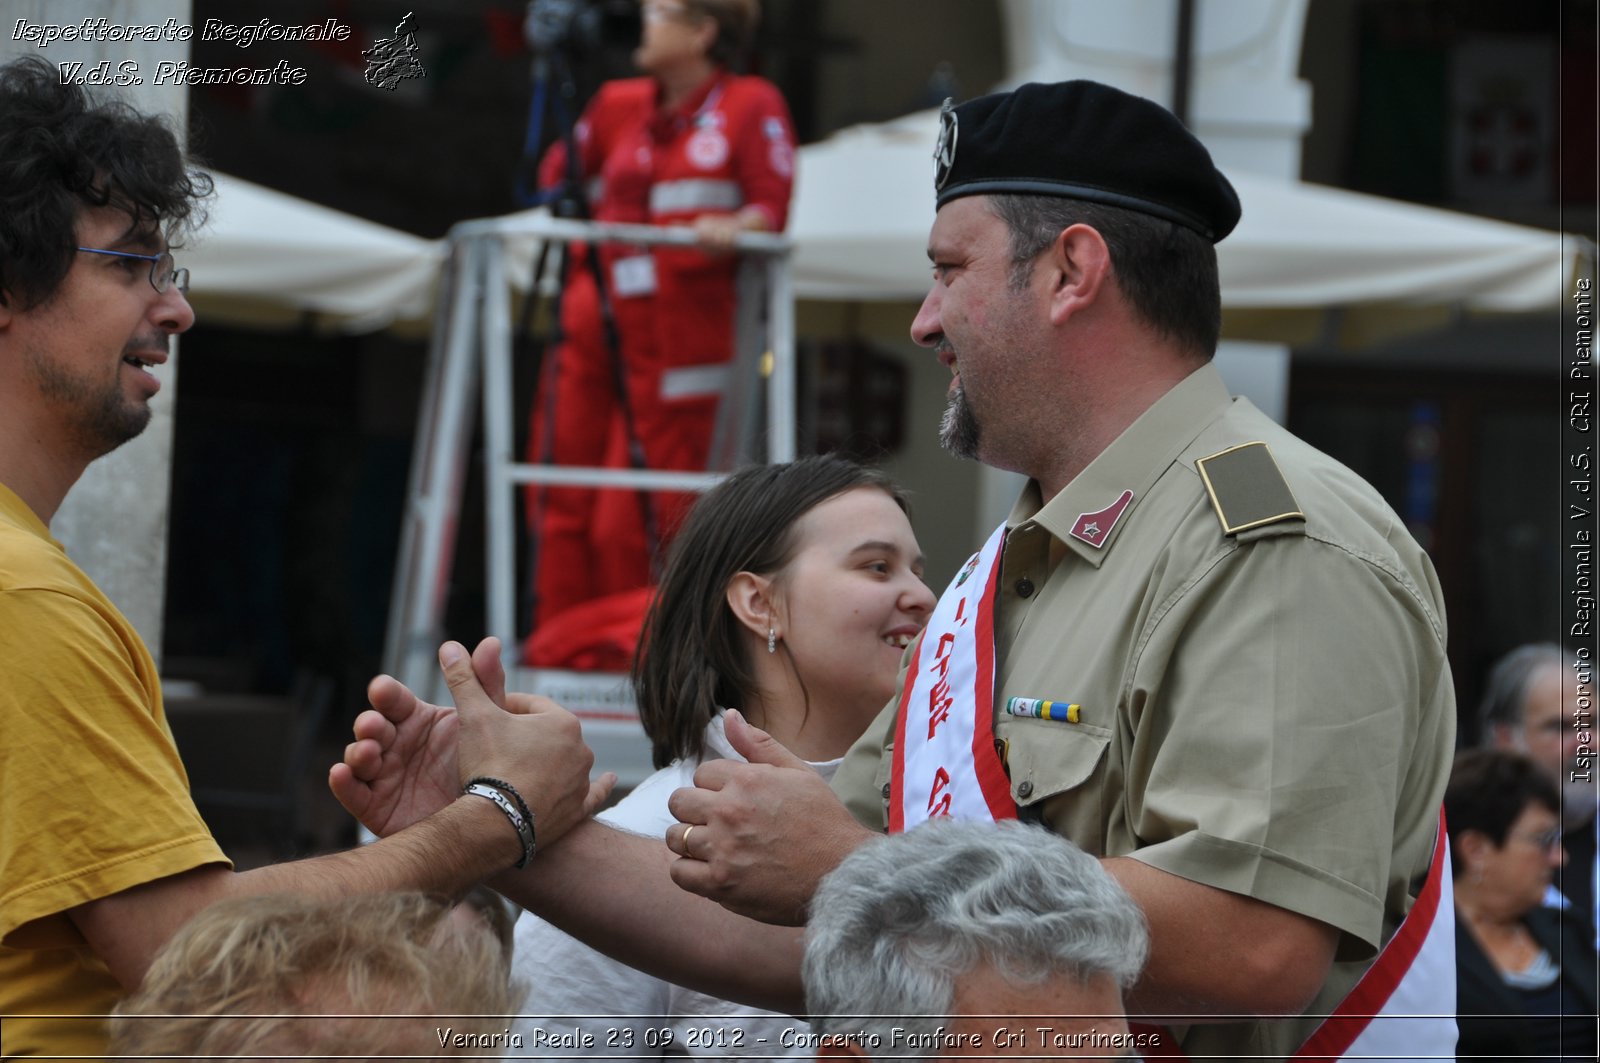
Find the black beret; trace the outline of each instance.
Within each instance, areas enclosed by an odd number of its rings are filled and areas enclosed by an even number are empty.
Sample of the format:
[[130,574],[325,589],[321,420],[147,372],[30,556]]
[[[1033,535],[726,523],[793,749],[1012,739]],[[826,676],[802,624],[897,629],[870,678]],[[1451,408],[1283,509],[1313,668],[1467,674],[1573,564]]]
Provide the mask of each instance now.
[[1076,80],[1052,84],[1028,83],[1011,92],[990,95],[953,107],[946,102],[935,157],[937,205],[966,195],[1022,193],[1079,199],[1134,210],[1178,223],[1215,242],[1229,234],[1240,219],[1240,205],[1233,187],[1214,165],[1206,148],[1164,106],[1093,81]]

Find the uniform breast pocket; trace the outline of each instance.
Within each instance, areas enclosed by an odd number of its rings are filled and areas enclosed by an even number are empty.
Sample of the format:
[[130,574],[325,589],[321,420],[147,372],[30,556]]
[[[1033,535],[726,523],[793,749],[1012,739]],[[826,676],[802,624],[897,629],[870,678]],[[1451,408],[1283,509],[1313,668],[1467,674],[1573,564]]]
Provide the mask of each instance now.
[[1015,718],[1002,727],[1001,736],[1005,742],[1013,798],[1029,818],[1037,817],[1057,833],[1067,836],[1090,851],[1097,851],[1097,843],[1105,836],[1103,811],[1108,772],[1107,753],[1113,735],[1110,729],[1092,724]]

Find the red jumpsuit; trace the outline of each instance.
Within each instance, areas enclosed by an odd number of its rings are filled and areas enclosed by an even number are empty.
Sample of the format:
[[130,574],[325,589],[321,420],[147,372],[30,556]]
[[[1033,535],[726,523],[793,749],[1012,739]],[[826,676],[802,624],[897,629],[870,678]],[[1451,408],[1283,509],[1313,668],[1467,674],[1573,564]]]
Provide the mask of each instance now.
[[[762,79],[719,72],[678,109],[659,112],[657,84],[649,77],[608,82],[591,101],[576,129],[582,174],[592,182],[590,202],[596,220],[687,225],[702,214],[731,214],[750,207],[763,211],[773,232],[785,226],[793,178],[794,138],[787,107],[776,87]],[[718,371],[731,358],[737,258],[678,248],[604,247],[600,252],[618,324],[634,425],[649,468],[704,470],[716,415]],[[639,493],[619,490],[547,489],[529,489],[530,522],[539,541],[535,627],[583,601],[642,586],[650,580],[650,560]],[[546,354],[555,361],[541,394],[533,412],[529,460],[550,454],[555,464],[627,466],[626,439],[616,405],[595,287],[584,264],[575,262],[560,309],[566,339]],[[664,546],[695,496],[676,492],[652,495],[656,525]],[[566,154],[557,146],[541,166],[541,183],[552,185],[562,177]]]

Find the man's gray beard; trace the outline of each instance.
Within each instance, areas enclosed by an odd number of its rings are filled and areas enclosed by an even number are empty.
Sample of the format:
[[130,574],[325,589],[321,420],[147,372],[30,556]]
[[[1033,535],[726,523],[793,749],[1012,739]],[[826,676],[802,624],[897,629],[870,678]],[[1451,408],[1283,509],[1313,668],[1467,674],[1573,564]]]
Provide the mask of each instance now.
[[942,416],[939,432],[941,446],[958,458],[977,460],[980,430],[978,423],[966,399],[962,386],[957,382],[947,401],[947,406]]

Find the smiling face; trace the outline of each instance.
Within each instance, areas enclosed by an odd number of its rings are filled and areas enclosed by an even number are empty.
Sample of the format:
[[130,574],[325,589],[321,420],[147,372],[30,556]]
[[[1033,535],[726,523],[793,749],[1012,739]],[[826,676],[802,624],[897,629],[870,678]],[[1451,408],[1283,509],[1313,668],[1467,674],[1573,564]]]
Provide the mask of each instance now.
[[926,623],[935,598],[922,579],[923,557],[905,514],[887,492],[875,487],[858,487],[820,503],[803,516],[796,526],[797,546],[792,559],[773,580],[781,637],[802,683],[815,704],[839,708],[863,729],[893,695],[901,653]]
[[[41,425],[91,460],[139,434],[150,419],[149,401],[161,385],[147,367],[166,362],[169,336],[189,329],[195,317],[184,296],[175,286],[159,294],[149,281],[151,263],[146,260],[80,252],[54,295],[43,304],[4,315],[7,342],[19,352],[20,382],[42,415]],[[160,253],[166,246],[159,233],[129,233],[127,214],[101,207],[81,214],[74,233],[80,246],[147,254]]]
[[1006,225],[988,206],[984,196],[966,196],[940,207],[930,234],[928,253],[935,276],[910,330],[914,341],[933,350],[953,373],[940,432],[941,444],[959,457],[975,458],[1000,468],[1027,471],[1028,458],[1011,437],[1016,427],[1032,425],[1025,413],[1054,390],[1046,381],[1028,377],[1046,363],[1035,356],[1042,343],[1035,330],[1043,321],[1030,284],[1020,291],[1012,285],[1011,239]]

